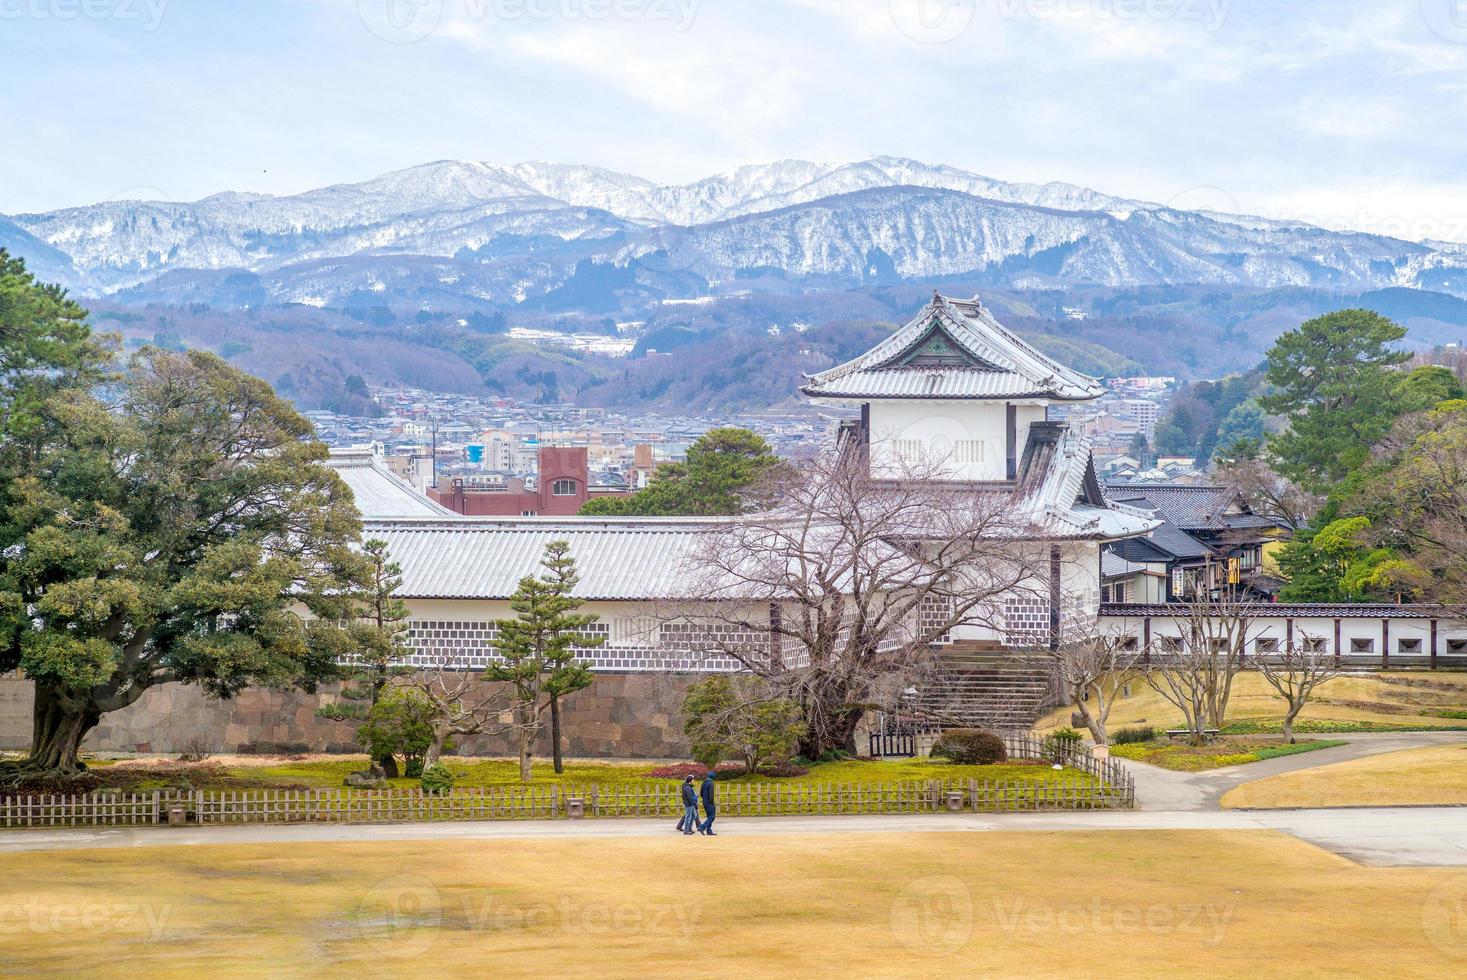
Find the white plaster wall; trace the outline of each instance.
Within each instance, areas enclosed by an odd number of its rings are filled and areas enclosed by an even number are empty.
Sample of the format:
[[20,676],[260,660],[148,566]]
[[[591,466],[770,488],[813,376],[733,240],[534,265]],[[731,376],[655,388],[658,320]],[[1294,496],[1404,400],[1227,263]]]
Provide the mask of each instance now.
[[[1002,480],[1006,478],[1006,410],[1004,402],[931,400],[927,401],[873,401],[870,406],[871,458],[873,474],[895,478],[903,472],[903,460],[896,455],[898,440],[917,440],[930,463],[946,461],[945,468],[951,478],[969,480]],[[1016,406],[1017,439],[1016,452],[1021,454],[1030,424],[1045,419],[1045,406],[1041,404],[1021,404]],[[964,439],[982,443],[982,461],[977,463],[958,463],[951,458],[955,446]]]

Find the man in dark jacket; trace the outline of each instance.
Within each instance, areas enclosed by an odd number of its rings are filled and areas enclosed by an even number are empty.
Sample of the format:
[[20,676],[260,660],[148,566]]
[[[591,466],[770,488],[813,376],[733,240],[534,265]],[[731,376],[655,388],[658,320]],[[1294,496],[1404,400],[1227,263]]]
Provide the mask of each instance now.
[[681,789],[681,800],[684,806],[684,817],[679,823],[679,827],[685,835],[692,835],[698,827],[698,794],[693,784],[693,776],[689,775],[685,777]]
[[714,788],[715,780],[713,771],[709,770],[701,784],[700,793],[706,819],[697,827],[701,833],[711,836],[717,835],[711,829],[716,815],[715,792]]

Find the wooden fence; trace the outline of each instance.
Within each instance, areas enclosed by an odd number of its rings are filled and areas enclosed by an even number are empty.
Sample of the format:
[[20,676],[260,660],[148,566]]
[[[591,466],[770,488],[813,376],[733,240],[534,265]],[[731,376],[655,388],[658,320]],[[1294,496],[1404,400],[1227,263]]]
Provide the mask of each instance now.
[[[565,818],[578,811],[588,817],[651,816],[674,817],[683,813],[677,781],[649,781],[645,787],[557,786],[462,788],[437,796],[417,790],[304,790],[170,791],[12,797],[0,799],[0,828],[151,825],[182,822],[202,824],[278,823],[377,823]],[[1129,808],[1134,805],[1134,782],[1117,763],[1094,760],[1085,752],[1067,752],[1062,761],[1070,771],[1046,781],[1011,779],[916,780],[879,783],[720,783],[717,790],[719,816],[933,813],[952,809],[982,812]],[[1012,759],[1044,759],[1044,746],[1038,739],[1006,738]]]

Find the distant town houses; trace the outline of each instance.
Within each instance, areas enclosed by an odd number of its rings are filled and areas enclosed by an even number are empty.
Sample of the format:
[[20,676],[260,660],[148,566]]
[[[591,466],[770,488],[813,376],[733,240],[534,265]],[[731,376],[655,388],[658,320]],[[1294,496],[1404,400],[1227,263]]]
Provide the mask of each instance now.
[[733,425],[757,431],[782,457],[795,458],[812,454],[831,439],[844,413],[805,406],[790,412],[710,417],[669,416],[560,405],[523,405],[507,398],[432,393],[410,388],[372,388],[371,394],[384,413],[377,417],[353,417],[320,410],[305,411],[321,439],[336,450],[358,447],[370,450],[383,469],[456,514],[484,516],[564,516],[576,513],[587,500],[599,495],[630,492],[646,486],[660,465],[683,458],[689,446],[711,428]]
[[1097,468],[1107,479],[1174,478],[1188,475],[1196,468],[1191,464],[1181,466],[1175,463],[1161,474],[1153,473],[1160,461],[1149,458],[1159,424],[1178,385],[1175,377],[1130,377],[1108,379],[1106,393],[1095,401],[1078,405],[1056,406],[1053,416],[1066,421],[1091,440]]

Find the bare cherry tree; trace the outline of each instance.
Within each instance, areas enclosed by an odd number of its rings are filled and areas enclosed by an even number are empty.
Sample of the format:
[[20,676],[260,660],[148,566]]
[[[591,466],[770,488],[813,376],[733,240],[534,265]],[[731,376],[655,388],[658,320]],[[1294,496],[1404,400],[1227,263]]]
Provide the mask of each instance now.
[[1203,744],[1208,730],[1223,728],[1234,678],[1245,667],[1247,647],[1256,634],[1256,619],[1262,611],[1258,602],[1240,595],[1225,594],[1219,597],[1202,596],[1180,604],[1171,619],[1177,636],[1154,641],[1151,670],[1146,675],[1148,684],[1181,712],[1194,744]]
[[893,679],[917,676],[937,657],[933,645],[962,625],[1003,630],[1004,602],[1045,588],[1034,576],[1047,547],[1035,547],[1036,528],[1011,490],[981,484],[944,482],[940,466],[910,466],[896,478],[873,479],[859,453],[845,453],[808,462],[777,487],[778,506],[764,513],[740,516],[707,532],[683,565],[688,593],[698,598],[677,602],[661,612],[664,642],[672,635],[698,658],[746,670],[767,681],[772,693],[800,704],[805,730],[799,749],[809,758],[833,749],[854,751],[854,733],[864,713]]
[[502,686],[486,683],[478,670],[457,665],[450,654],[403,679],[402,683],[422,693],[433,707],[433,738],[424,758],[425,766],[437,763],[446,745],[452,740],[475,735],[498,736],[514,727],[512,723],[502,723],[498,720],[509,708],[508,698]]
[[1108,718],[1115,703],[1134,676],[1144,653],[1135,638],[1096,624],[1074,628],[1058,648],[1030,651],[1025,658],[1032,664],[1051,673],[1088,730],[1096,745],[1109,745]]
[[1237,491],[1255,514],[1276,520],[1294,532],[1306,526],[1324,503],[1323,498],[1302,488],[1272,468],[1266,460],[1257,458],[1235,460],[1218,465],[1216,474],[1219,481]]
[[1262,676],[1285,701],[1287,706],[1282,728],[1283,739],[1291,743],[1295,741],[1293,727],[1297,717],[1321,684],[1340,675],[1342,671],[1336,665],[1336,658],[1318,638],[1305,635],[1303,642],[1285,645],[1276,652],[1256,658],[1255,665]]

